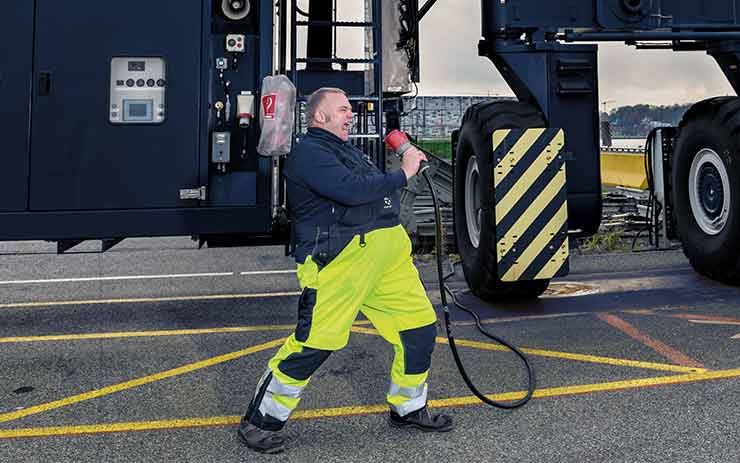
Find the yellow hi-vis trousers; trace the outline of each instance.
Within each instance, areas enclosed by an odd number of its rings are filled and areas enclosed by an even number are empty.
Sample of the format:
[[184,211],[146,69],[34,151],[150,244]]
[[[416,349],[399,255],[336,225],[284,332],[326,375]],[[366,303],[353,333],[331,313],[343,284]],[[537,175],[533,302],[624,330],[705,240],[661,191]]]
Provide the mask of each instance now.
[[303,291],[299,301],[297,329],[269,362],[267,370],[260,380],[246,416],[246,420],[263,429],[280,430],[300,401],[300,397],[311,376],[333,351],[341,349],[347,344],[351,327],[359,312],[363,313],[395,351],[387,400],[392,410],[403,416],[424,407],[427,399],[427,378],[436,336],[436,315],[410,256],[411,244],[406,231],[400,226],[375,230],[366,234],[363,243],[358,234],[333,261],[320,270],[310,256],[298,268],[298,278]]

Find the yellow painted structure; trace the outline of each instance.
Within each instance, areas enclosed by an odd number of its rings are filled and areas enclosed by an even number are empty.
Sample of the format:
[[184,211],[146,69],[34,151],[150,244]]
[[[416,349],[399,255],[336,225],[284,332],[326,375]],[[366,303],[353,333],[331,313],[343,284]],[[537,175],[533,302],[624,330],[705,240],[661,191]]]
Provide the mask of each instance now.
[[600,162],[601,168],[602,184],[613,186],[622,186],[631,188],[644,189],[648,189],[647,177],[645,167],[645,158],[643,153],[626,152],[614,151],[605,149],[601,151]]

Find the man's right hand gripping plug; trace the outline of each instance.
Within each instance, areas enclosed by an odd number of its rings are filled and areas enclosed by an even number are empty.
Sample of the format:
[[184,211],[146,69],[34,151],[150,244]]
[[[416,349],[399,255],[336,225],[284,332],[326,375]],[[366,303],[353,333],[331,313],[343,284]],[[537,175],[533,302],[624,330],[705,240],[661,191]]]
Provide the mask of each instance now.
[[401,168],[405,174],[408,181],[417,174],[423,161],[428,161],[426,155],[418,149],[414,147],[411,147],[403,153]]

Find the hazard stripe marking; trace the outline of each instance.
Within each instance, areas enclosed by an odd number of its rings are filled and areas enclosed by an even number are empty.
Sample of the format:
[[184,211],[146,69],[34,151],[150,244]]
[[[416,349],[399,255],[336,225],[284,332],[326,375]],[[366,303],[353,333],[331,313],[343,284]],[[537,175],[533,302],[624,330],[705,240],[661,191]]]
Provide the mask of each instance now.
[[[512,226],[522,219],[523,211],[534,208],[535,211],[544,209],[548,203],[557,197],[562,197],[564,200],[566,196],[565,189],[565,173],[557,169],[547,169],[541,176],[540,175],[527,191],[519,197],[516,203],[504,202],[498,202],[495,209],[497,226],[496,230],[496,234],[499,239],[507,235]],[[526,228],[526,223],[519,226],[519,233],[512,233],[520,236]],[[558,165],[562,166],[563,161],[559,159]]]
[[[562,205],[562,201],[558,202],[554,201],[559,197],[562,197],[564,193],[562,184],[555,179],[549,184],[522,214],[507,214],[513,218],[516,218],[516,222],[508,228],[506,223],[496,230],[498,239],[497,245],[498,251],[498,262],[501,262],[501,258],[506,255],[512,247],[520,241],[526,242],[528,235],[536,234],[536,229],[543,226],[555,215]],[[529,240],[534,239],[532,235]]]
[[[508,171],[500,168],[497,165],[494,172],[494,188],[498,193],[496,197],[498,201],[505,196],[522,178],[529,178],[527,171],[542,155],[546,161],[554,161],[562,146],[560,146],[558,140],[562,132],[554,129],[546,129],[535,143],[530,146],[528,151],[519,155],[516,166],[509,166]],[[526,131],[518,131],[524,137],[529,132],[539,132],[541,129],[529,129]],[[516,144],[513,149],[517,148]]]
[[530,264],[521,277],[526,280],[548,278],[559,276],[566,270],[568,252],[567,221],[545,246],[539,255]]
[[532,243],[528,244],[526,250],[520,255],[515,263],[505,274],[501,276],[502,281],[518,281],[520,277],[529,266],[529,264],[542,252],[545,247],[557,233],[560,233],[563,227],[567,227],[567,205],[563,204],[560,209],[547,225],[539,234]]
[[505,129],[503,130],[498,130],[494,132],[492,142],[492,152],[496,152],[498,150],[502,143],[510,133],[512,131],[509,129]]
[[[495,159],[494,179],[497,269],[501,281],[512,281],[550,278],[567,273],[568,268],[567,223],[567,201],[565,163],[560,153],[565,142],[563,129],[524,129],[512,130],[509,138],[516,136],[521,137],[504,160]],[[526,152],[516,151],[527,148]]]
[[[533,146],[540,138],[546,129],[532,129],[524,131],[512,148],[499,160],[496,160],[495,170],[501,174],[496,177],[495,184],[496,187],[507,175],[513,169],[518,165],[523,156],[525,156]],[[521,130],[512,131],[514,134],[521,133]]]

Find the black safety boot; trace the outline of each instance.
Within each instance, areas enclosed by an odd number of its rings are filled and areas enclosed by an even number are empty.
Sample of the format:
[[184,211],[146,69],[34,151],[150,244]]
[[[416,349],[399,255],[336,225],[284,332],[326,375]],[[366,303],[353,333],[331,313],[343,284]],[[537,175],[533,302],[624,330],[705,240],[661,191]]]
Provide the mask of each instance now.
[[431,416],[427,407],[424,407],[407,415],[402,417],[391,410],[390,415],[389,422],[391,426],[402,428],[403,427],[413,427],[426,432],[449,432],[454,428],[452,418],[446,415],[442,414]]
[[237,433],[241,442],[251,449],[261,453],[270,454],[276,454],[285,451],[285,441],[280,432],[264,430],[242,419]]

